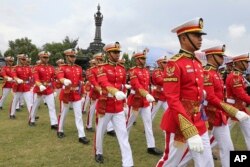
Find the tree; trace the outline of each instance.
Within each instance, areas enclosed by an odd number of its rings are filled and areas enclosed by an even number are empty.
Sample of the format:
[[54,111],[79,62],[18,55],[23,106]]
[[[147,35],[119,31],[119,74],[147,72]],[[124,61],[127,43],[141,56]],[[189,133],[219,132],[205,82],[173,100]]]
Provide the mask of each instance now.
[[4,56],[8,56],[10,55],[16,58],[17,55],[20,54],[26,54],[30,57],[32,58],[32,62],[35,62],[36,58],[37,60],[38,49],[35,44],[32,44],[32,41],[26,37],[25,38],[17,39],[14,41],[9,41],[9,48],[4,54]]
[[70,39],[67,35],[64,40],[61,42],[57,42],[47,43],[44,45],[43,45],[42,49],[46,51],[48,51],[52,54],[51,55],[49,62],[52,65],[56,65],[56,61],[61,58],[64,59],[64,53],[63,53],[66,49],[75,48],[78,44],[78,39]]

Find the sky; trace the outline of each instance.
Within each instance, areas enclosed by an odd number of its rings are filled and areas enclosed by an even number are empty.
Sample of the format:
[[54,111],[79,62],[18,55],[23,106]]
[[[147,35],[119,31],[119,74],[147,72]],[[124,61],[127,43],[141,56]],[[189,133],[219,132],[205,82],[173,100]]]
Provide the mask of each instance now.
[[8,48],[8,41],[24,37],[28,37],[36,46],[40,48],[47,42],[61,42],[67,35],[72,39],[79,39],[78,47],[85,49],[88,47],[90,42],[93,42],[95,30],[94,15],[97,11],[97,5],[100,4],[102,13],[104,17],[102,25],[102,42],[107,44],[118,41],[122,44],[122,51],[131,54],[135,51],[139,51],[143,47],[163,48],[174,53],[179,51],[180,46],[176,34],[171,33],[171,29],[187,21],[197,17],[202,17],[204,21],[204,30],[208,35],[203,37],[203,42],[202,49],[222,44],[226,44],[226,54],[230,56],[236,56],[250,51],[250,14],[249,10],[250,0],[210,0],[208,1],[194,0],[101,0],[6,0],[1,0],[0,5],[0,50],[3,54]]

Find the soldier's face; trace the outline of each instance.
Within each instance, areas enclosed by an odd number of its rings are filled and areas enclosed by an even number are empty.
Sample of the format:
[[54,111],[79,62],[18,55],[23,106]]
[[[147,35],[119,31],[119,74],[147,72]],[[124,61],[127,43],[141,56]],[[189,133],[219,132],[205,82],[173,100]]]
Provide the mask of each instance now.
[[47,64],[49,60],[49,57],[47,56],[43,56],[42,58],[41,56],[41,61],[43,64]]
[[120,55],[120,51],[111,51],[110,54],[110,59],[114,62],[118,62]]
[[184,47],[184,49],[185,49],[189,51],[193,52],[200,49],[202,44],[202,34],[198,33],[188,33],[186,34],[182,34],[181,37],[181,42]]
[[76,55],[71,55],[67,56],[69,63],[74,63],[76,59]]
[[144,57],[139,57],[141,58],[137,58],[136,61],[137,65],[139,66],[143,66],[144,67],[146,63],[146,58]]

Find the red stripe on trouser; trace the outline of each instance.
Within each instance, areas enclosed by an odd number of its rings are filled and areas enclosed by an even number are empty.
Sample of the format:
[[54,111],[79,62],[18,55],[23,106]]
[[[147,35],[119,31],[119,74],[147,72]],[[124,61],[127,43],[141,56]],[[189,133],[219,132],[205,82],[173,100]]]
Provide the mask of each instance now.
[[62,111],[62,102],[63,101],[59,100],[59,108],[60,112],[58,118],[58,126],[57,131],[58,133],[60,123],[60,119]]
[[169,147],[170,141],[170,133],[164,132],[166,133],[165,142],[165,150],[163,156],[158,162],[156,166],[157,167],[163,167],[165,161],[168,159],[169,153],[170,149],[169,151],[170,145]]
[[129,107],[128,112],[127,118],[126,121],[126,128],[130,117],[131,109],[133,107]]
[[[187,148],[184,153],[180,161],[181,162],[187,154],[189,152],[189,148]],[[210,139],[210,146],[215,140],[214,136],[213,135]]]
[[98,114],[99,113],[95,112],[96,116],[96,125],[95,130],[96,128],[95,132],[94,139],[94,156],[96,153],[96,135],[98,123]]

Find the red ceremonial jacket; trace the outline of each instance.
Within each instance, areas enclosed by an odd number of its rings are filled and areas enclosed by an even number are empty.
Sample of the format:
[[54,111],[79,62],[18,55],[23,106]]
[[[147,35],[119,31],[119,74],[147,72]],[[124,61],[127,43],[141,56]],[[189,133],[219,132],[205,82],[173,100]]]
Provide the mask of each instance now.
[[164,78],[163,77],[164,71],[162,69],[158,68],[154,70],[152,74],[152,81],[153,85],[157,88],[154,89],[152,95],[153,93],[154,98],[161,101],[166,101],[166,98],[163,91],[163,82]]
[[18,78],[23,80],[24,82],[21,84],[14,83],[12,88],[13,88],[14,93],[15,92],[26,92],[30,91],[31,85],[30,81],[32,76],[32,74],[30,66],[24,65],[25,66],[21,65],[18,65],[13,68],[13,78]]
[[33,72],[34,81],[35,83],[39,82],[40,83],[47,88],[45,90],[41,92],[39,88],[39,86],[35,85],[34,89],[34,93],[37,93],[39,95],[48,95],[52,93],[53,93],[53,85],[55,73],[54,67],[50,65],[47,65],[41,64],[36,66],[35,67],[34,65],[32,73]]
[[[13,75],[13,73],[12,69],[13,71],[13,66],[5,66],[3,67],[2,67],[1,71],[1,75],[3,78],[7,77],[11,77],[14,81]],[[14,82],[12,81],[10,82],[5,79],[4,78],[3,86],[1,87],[6,88],[12,88]]]
[[202,114],[200,111],[200,106],[202,102],[203,98],[203,70],[201,62],[196,58],[194,54],[184,50],[180,50],[179,54],[172,57],[167,63],[164,70],[164,82],[163,87],[164,91],[169,107],[162,117],[161,126],[162,129],[170,133],[175,133],[175,140],[180,141],[185,141],[185,139],[189,138],[199,133],[201,135],[205,133],[207,129],[205,122],[202,118]]

